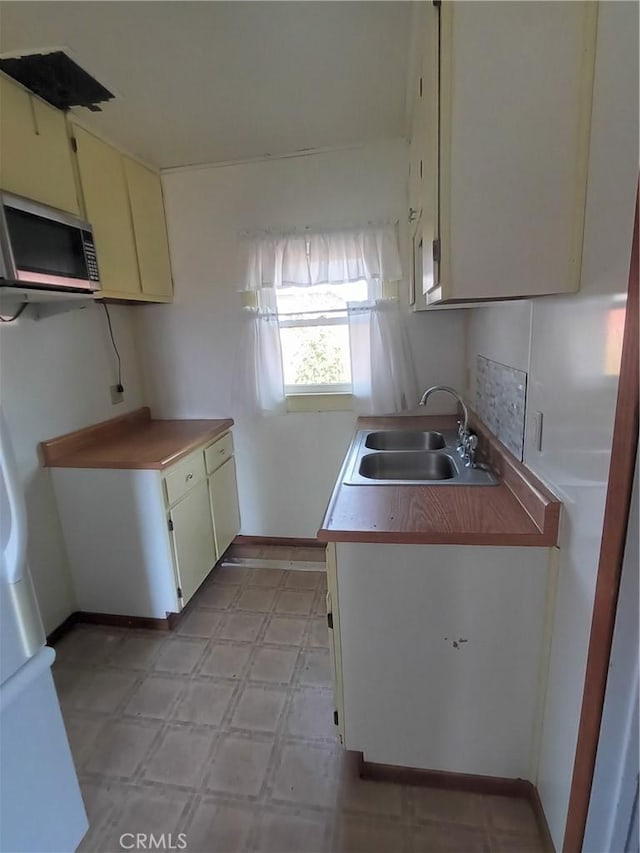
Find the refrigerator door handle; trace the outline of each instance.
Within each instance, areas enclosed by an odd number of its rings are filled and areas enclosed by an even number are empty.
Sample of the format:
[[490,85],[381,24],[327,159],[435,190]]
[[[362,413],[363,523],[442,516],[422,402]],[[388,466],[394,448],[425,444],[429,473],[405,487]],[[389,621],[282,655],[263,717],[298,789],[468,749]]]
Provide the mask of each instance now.
[[4,581],[13,584],[22,580],[26,557],[27,530],[25,505],[21,486],[18,480],[16,464],[3,413],[0,408],[0,469],[4,482],[11,525],[9,537],[4,549],[4,557],[2,561],[4,570]]

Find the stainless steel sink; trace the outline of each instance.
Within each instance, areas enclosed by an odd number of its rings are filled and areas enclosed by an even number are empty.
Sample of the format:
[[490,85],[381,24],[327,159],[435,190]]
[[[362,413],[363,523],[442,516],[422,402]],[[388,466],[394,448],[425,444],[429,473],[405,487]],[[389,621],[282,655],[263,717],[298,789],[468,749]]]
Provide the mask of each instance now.
[[348,485],[422,485],[441,486],[498,485],[499,481],[495,474],[486,467],[467,468],[456,452],[457,430],[430,431],[398,429],[372,431],[362,430],[358,432],[345,468],[344,483]]
[[434,431],[387,430],[371,432],[366,436],[365,447],[376,450],[385,451],[437,450],[445,448],[446,442],[442,433]]
[[423,451],[403,451],[377,452],[364,455],[361,459],[359,470],[360,475],[369,479],[378,480],[429,480],[438,481],[451,479],[459,474],[457,463],[448,454],[421,450]]

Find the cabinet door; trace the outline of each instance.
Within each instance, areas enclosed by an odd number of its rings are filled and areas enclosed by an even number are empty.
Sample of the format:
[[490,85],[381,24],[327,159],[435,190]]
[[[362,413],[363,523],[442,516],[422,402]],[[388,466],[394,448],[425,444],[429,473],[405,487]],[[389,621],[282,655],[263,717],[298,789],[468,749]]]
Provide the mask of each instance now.
[[116,149],[76,125],[73,132],[77,143],[77,153],[81,184],[87,218],[93,227],[101,282],[101,290],[111,295],[124,297],[140,294],[140,284],[135,244],[126,182],[121,154]]
[[32,199],[75,214],[79,212],[73,168],[72,153],[64,114],[4,78],[0,78],[0,186],[6,191]]
[[329,630],[329,646],[333,677],[334,691],[334,701],[335,713],[334,720],[341,743],[344,743],[344,728],[345,724],[344,715],[341,644],[340,637],[340,621],[338,597],[338,587],[336,553],[336,543],[328,543],[326,551],[327,583],[328,590],[327,595],[327,614]]
[[209,490],[211,509],[215,534],[217,554],[219,559],[229,546],[240,529],[240,517],[238,501],[235,462],[232,457],[213,473],[209,478]]
[[137,252],[142,293],[149,296],[170,298],[172,294],[172,282],[165,216],[160,176],[128,157],[122,156],[128,188]]
[[211,570],[216,560],[216,556],[206,480],[198,484],[180,501],[171,509],[170,518],[173,528],[172,533],[177,572],[182,595],[182,606],[186,604]]
[[579,288],[586,189],[597,14],[596,2],[550,3],[447,3],[441,5],[440,120],[440,218],[442,299],[451,300],[503,298],[575,291]]

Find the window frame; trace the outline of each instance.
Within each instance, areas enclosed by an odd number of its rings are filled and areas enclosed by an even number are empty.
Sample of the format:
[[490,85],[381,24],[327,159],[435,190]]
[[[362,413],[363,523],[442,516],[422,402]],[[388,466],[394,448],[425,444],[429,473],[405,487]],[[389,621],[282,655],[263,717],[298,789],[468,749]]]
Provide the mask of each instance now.
[[[351,401],[353,394],[353,382],[344,383],[294,384],[285,384],[284,391],[289,411],[340,410],[351,408]],[[279,335],[282,328],[304,328],[324,326],[349,326],[348,309],[330,309],[324,312],[318,311],[300,312],[288,314],[277,314]],[[382,284],[375,279],[359,279],[358,282],[364,281],[367,285],[367,299],[358,304],[364,306],[371,305],[381,296]],[[318,316],[297,320],[301,314],[317,314]],[[336,285],[345,285],[357,283],[346,281],[339,283],[326,283]],[[309,408],[307,403],[303,402],[301,398],[308,398],[314,408]],[[350,405],[345,405],[347,397]],[[293,402],[289,408],[289,400]],[[344,398],[342,402],[338,398]],[[349,347],[351,342],[349,336]]]

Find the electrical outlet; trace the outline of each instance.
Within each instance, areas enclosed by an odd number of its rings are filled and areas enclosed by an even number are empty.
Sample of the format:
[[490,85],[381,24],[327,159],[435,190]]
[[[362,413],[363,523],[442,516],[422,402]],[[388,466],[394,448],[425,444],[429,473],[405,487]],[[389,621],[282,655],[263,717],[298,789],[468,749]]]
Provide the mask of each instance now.
[[111,401],[113,405],[123,402],[124,392],[121,390],[119,390],[121,386],[115,385],[110,386]]

